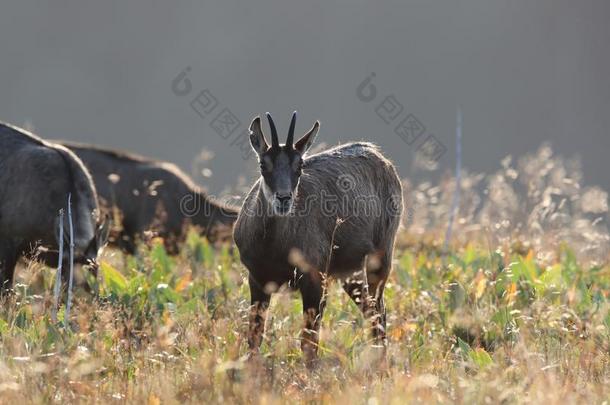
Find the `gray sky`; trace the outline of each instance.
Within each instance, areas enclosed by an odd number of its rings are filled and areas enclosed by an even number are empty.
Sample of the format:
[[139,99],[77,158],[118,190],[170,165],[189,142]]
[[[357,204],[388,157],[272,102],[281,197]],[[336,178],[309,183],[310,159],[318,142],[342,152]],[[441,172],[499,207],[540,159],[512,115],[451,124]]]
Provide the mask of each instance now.
[[[453,168],[456,105],[460,104],[464,117],[464,167],[478,171],[496,170],[503,156],[524,154],[548,140],[560,155],[582,157],[586,184],[598,184],[610,191],[610,67],[610,3],[606,0],[537,0],[436,2],[426,1],[322,1],[202,2],[130,1],[110,0],[101,2],[68,0],[44,2],[22,1],[1,5],[0,119],[19,125],[31,124],[42,137],[76,140],[127,149],[180,164],[190,174],[192,161],[204,147],[217,156],[207,165],[215,174],[204,184],[215,194],[242,175],[250,176],[254,163],[242,160],[239,146],[231,145],[255,114],[271,111],[281,132],[285,135],[292,110],[298,109],[297,132],[306,132],[317,118],[323,123],[317,141],[329,143],[363,139],[378,142],[399,167],[402,177],[429,176],[412,168],[414,151],[431,133],[449,150],[440,159],[439,171]],[[410,113],[425,126],[425,133],[410,146],[393,132],[397,123]],[[212,119],[227,107],[242,123],[226,140],[211,128]],[[404,107],[392,124],[386,124],[376,113],[377,106],[390,95]],[[206,88],[219,104],[202,118],[189,105]],[[356,87],[373,71],[377,98],[367,103],[357,97]],[[188,66],[191,92],[179,97],[172,90],[172,80]]]

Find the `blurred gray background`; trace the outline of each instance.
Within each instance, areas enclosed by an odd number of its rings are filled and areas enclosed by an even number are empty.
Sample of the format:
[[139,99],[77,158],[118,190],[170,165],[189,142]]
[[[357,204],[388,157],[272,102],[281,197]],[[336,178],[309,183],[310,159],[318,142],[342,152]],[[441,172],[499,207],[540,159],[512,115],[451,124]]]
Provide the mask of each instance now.
[[[477,171],[496,171],[503,157],[534,151],[543,141],[550,141],[557,154],[582,157],[585,183],[610,187],[610,63],[610,1],[531,0],[505,1],[471,0],[458,2],[402,1],[318,1],[304,2],[272,0],[259,2],[137,1],[106,0],[102,2],[67,0],[40,2],[21,0],[0,5],[0,120],[33,128],[41,137],[70,139],[126,149],[177,163],[215,194],[236,183],[241,175],[250,181],[254,162],[243,159],[237,139],[254,115],[271,110],[281,133],[285,135],[292,110],[299,110],[297,132],[304,133],[317,118],[323,123],[317,141],[334,144],[340,141],[367,139],[378,143],[397,164],[403,177],[432,177],[453,168],[456,107],[460,104],[464,117],[464,167]],[[434,173],[413,166],[414,152],[430,133],[447,148]],[[426,127],[426,134],[409,146],[394,133],[395,124],[407,114],[412,114]],[[380,102],[391,94],[405,109],[391,126],[375,113]],[[210,124],[225,107],[241,122],[234,134],[217,134]],[[203,118],[191,108],[190,102],[206,88],[219,104]],[[357,86],[373,71],[377,97],[366,103],[357,97]],[[190,90],[179,96],[172,89],[172,82],[187,66]],[[193,165],[203,148],[215,152],[213,160]],[[198,174],[204,166],[214,173],[208,180]]]

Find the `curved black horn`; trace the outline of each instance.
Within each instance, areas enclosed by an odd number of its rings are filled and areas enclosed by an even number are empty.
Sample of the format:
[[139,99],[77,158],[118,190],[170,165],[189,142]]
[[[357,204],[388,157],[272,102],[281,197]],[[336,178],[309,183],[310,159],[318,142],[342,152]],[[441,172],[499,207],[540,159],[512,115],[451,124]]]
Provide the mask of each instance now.
[[272,144],[272,148],[276,148],[279,147],[279,143],[277,131],[273,120],[269,112],[267,112],[266,115],[268,119],[269,125],[271,130]]
[[294,111],[291,120],[287,139],[286,144],[289,148],[293,148],[294,140],[295,124],[297,113],[297,111]]

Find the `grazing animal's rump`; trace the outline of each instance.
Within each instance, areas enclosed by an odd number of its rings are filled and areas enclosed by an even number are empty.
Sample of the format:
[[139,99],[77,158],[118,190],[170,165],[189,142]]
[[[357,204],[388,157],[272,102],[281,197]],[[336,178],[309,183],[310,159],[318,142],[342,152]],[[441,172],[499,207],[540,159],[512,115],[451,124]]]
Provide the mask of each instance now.
[[194,185],[192,181],[175,165],[109,149],[74,143],[60,142],[73,151],[83,162],[93,177],[101,203],[102,210],[108,210],[114,219],[114,208],[118,209],[120,232],[111,235],[110,243],[131,254],[135,253],[137,240],[143,237],[145,232],[152,231],[163,238],[165,245],[169,252],[174,254],[178,252],[178,244],[184,240],[185,224],[197,225],[208,235],[220,225],[230,228],[237,217],[236,210],[213,201]]
[[[67,212],[68,195],[71,195],[74,234],[75,256],[79,263],[95,262],[98,254],[105,241],[105,226],[97,227],[99,213],[95,188],[89,174],[79,159],[71,152],[62,146],[47,142],[19,128],[0,122],[0,281],[2,289],[11,288],[15,266],[20,256],[32,254],[36,247],[47,248],[36,254],[51,266],[57,265],[58,236],[58,213],[62,209]],[[69,225],[64,221],[66,229]],[[68,232],[64,232],[67,238]]]
[[[234,229],[234,238],[243,263],[248,268],[252,307],[248,340],[251,351],[255,353],[261,344],[265,315],[272,291],[287,283],[301,291],[305,321],[302,337],[302,347],[308,361],[314,360],[317,350],[318,334],[324,303],[324,279],[326,274],[342,278],[345,290],[367,316],[372,317],[375,326],[373,335],[385,346],[385,310],[383,300],[383,289],[390,271],[395,237],[402,212],[402,187],[394,166],[379,151],[375,145],[364,142],[345,144],[308,157],[303,156],[313,141],[319,127],[318,123],[305,135],[293,145],[295,114],[292,120],[286,145],[280,145],[272,118],[268,115],[273,139],[272,146],[268,145],[262,132],[259,116],[251,123],[251,144],[258,155],[261,166],[261,178],[255,183],[245,200]],[[357,278],[358,274],[367,279],[368,284]]]

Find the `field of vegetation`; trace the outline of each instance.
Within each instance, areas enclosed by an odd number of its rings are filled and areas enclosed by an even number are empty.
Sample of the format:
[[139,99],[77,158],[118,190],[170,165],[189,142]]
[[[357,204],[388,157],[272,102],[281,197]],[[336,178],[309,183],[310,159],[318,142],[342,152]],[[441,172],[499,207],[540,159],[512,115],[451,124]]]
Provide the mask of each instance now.
[[79,289],[68,321],[64,323],[63,307],[56,322],[51,319],[54,271],[32,262],[19,272],[15,293],[0,302],[0,403],[60,402],[143,403],[340,403],[375,404],[415,402],[500,403],[602,403],[610,398],[610,266],[608,262],[607,195],[597,188],[580,188],[577,170],[544,148],[513,165],[506,159],[499,171],[491,175],[464,174],[461,186],[463,196],[447,251],[444,247],[444,234],[455,183],[449,175],[437,185],[405,183],[407,207],[404,228],[400,231],[393,272],[386,290],[389,344],[387,368],[377,370],[368,325],[337,283],[331,284],[322,330],[319,365],[311,371],[304,366],[298,341],[302,319],[300,298],[288,291],[273,296],[260,363],[246,361],[246,335],[249,300],[247,273],[231,245],[213,246],[192,231],[178,257],[169,257],[157,239],[133,257],[109,250],[103,257],[97,300]]

